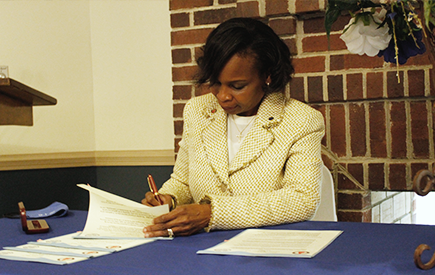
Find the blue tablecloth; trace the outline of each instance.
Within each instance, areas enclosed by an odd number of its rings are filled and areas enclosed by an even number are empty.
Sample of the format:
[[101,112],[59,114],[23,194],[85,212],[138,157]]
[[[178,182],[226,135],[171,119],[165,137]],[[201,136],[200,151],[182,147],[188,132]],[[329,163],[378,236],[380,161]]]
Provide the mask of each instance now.
[[[413,254],[416,247],[422,243],[426,243],[435,249],[435,226],[377,224],[342,222],[303,222],[270,227],[270,229],[317,230],[340,230],[344,231],[336,240],[312,259],[251,257],[208,255],[197,255],[196,251],[210,247],[234,236],[242,230],[222,231],[217,231],[209,233],[201,233],[187,237],[177,237],[171,241],[158,241],[123,251],[73,264],[61,266],[37,263],[10,261],[0,259],[0,274],[141,274],[226,274],[365,274],[435,274],[435,269],[426,271],[420,270],[414,265]],[[40,238],[45,239],[78,231],[84,229],[87,211],[70,211],[68,216],[60,218],[51,218],[47,219],[51,228],[49,233],[34,235],[26,235],[21,229],[19,220],[5,219],[0,219],[0,246],[17,246]],[[423,262],[427,262],[433,253],[433,249],[423,255]]]

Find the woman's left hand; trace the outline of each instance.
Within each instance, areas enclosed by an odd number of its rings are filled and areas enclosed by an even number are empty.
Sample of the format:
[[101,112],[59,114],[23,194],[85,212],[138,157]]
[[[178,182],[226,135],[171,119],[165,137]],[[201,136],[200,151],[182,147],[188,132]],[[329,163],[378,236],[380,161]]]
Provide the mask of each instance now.
[[168,237],[168,229],[172,229],[172,231],[175,236],[183,236],[190,235],[208,226],[211,215],[211,206],[208,204],[190,204],[178,206],[175,209],[168,213],[155,218],[152,225],[145,227],[143,231],[146,238],[151,237]]

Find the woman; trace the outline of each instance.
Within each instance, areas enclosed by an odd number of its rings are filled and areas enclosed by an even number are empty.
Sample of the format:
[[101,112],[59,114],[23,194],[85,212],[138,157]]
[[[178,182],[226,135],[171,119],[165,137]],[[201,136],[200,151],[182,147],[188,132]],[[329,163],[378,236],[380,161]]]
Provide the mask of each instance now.
[[[200,230],[231,229],[272,225],[307,220],[314,214],[319,200],[319,188],[321,163],[321,140],[324,134],[323,117],[319,112],[298,101],[286,98],[284,89],[290,80],[293,69],[288,48],[270,27],[257,20],[246,18],[233,18],[219,25],[209,36],[203,49],[204,55],[197,61],[199,69],[198,84],[205,86],[211,93],[191,99],[186,105],[184,111],[184,128],[177,159],[171,178],[159,190],[159,198],[173,210],[169,213],[156,218],[153,225],[144,228],[145,237],[189,235]],[[153,194],[148,191],[142,203],[151,206],[160,205]]]

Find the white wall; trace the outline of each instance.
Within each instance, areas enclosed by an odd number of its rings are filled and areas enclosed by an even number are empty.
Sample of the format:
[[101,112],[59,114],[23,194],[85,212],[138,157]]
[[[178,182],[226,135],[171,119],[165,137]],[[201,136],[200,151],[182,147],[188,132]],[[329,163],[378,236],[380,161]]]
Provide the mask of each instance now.
[[102,0],[100,1],[91,1],[91,25],[93,76],[94,84],[96,149],[100,151],[118,149],[123,150],[140,149],[173,149],[172,97],[170,33],[169,0],[140,0],[134,1]]
[[53,106],[34,107],[34,126],[0,126],[0,155],[105,150],[126,150],[173,149],[173,137],[171,81],[169,1],[165,0],[78,0],[74,1],[16,0],[12,1],[0,1],[0,8],[2,15],[0,35],[0,65],[9,65],[9,77],[56,98],[59,104]]

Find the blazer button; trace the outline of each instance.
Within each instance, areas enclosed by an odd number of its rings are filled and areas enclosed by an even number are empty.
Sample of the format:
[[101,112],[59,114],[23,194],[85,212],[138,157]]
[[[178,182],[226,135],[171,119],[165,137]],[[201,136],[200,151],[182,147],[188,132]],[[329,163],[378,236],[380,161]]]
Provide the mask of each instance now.
[[227,186],[226,185],[222,183],[221,186],[221,190],[222,192],[226,192],[227,188]]

